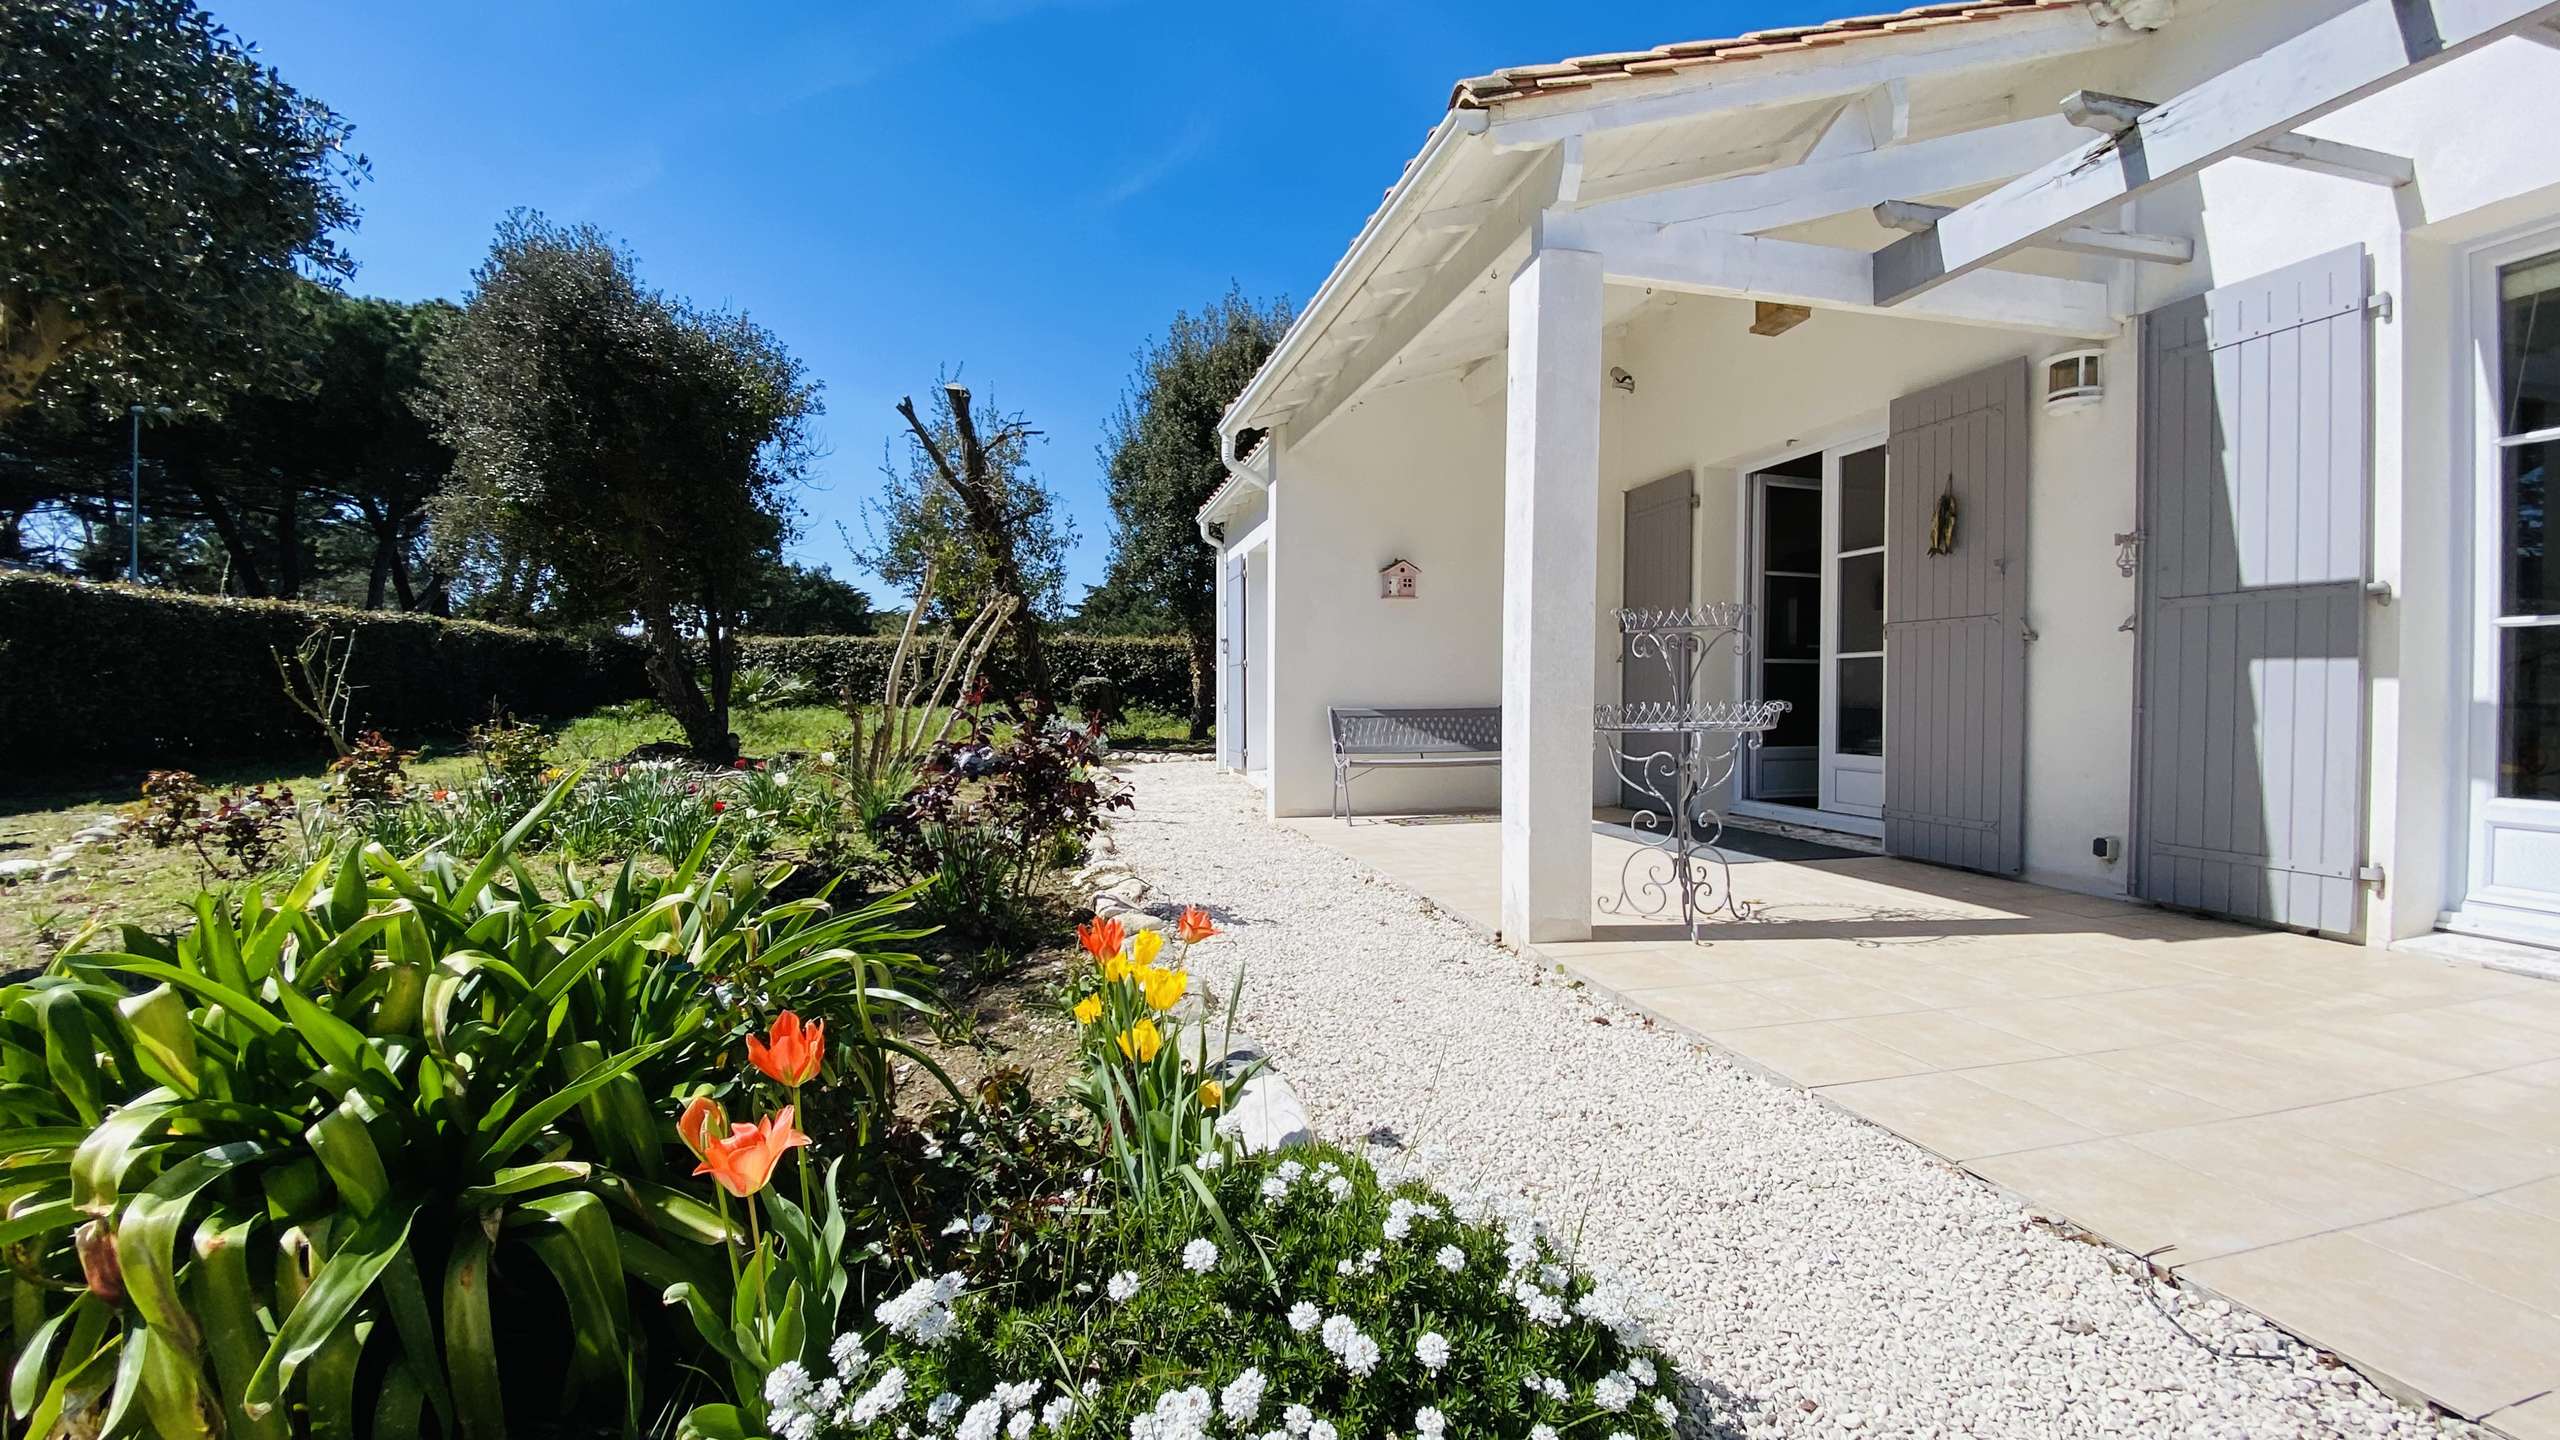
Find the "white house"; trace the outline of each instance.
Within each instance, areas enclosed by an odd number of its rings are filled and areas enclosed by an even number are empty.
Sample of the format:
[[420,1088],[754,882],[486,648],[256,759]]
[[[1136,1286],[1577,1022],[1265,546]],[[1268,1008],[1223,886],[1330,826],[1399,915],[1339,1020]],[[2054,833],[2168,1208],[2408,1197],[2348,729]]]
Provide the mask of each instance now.
[[[1364,809],[1502,808],[1502,928],[1521,941],[1568,940],[1588,931],[1592,812],[1618,789],[1593,734],[1593,707],[1619,698],[1618,606],[1754,602],[1759,648],[1715,683],[1797,705],[1737,780],[1732,809],[1880,837],[1889,852],[2383,943],[2437,929],[2560,944],[2560,580],[2545,563],[2545,451],[2560,438],[2560,4],[2521,0],[1955,0],[1891,14],[1504,70],[1457,85],[1446,114],[1222,424],[1234,462],[1200,522],[1221,553],[1221,761],[1260,782],[1276,815],[1325,813],[1331,705],[1501,705],[1500,767],[1382,773],[1362,780]],[[1411,598],[1384,598],[1376,572],[1401,559],[1422,577]],[[1955,497],[1952,549],[1927,545],[1945,495]]]

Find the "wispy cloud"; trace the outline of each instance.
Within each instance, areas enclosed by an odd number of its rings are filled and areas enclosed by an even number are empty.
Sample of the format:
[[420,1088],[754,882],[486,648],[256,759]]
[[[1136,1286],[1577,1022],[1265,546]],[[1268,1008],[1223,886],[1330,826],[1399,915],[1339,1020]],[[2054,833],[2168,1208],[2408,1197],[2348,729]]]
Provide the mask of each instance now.
[[1202,154],[1209,147],[1216,129],[1208,120],[1195,117],[1164,149],[1144,161],[1096,194],[1095,201],[1100,208],[1114,208],[1149,190]]
[[946,0],[925,7],[899,4],[863,8],[800,36],[779,69],[762,83],[762,108],[769,111],[792,107],[830,93],[862,85],[893,69],[910,65],[974,35],[1048,10],[1088,8],[1095,0]]
[[575,219],[602,219],[602,213],[620,201],[650,188],[666,173],[664,150],[654,142],[623,147],[597,158],[584,172],[584,183],[569,192],[559,203],[559,215]]

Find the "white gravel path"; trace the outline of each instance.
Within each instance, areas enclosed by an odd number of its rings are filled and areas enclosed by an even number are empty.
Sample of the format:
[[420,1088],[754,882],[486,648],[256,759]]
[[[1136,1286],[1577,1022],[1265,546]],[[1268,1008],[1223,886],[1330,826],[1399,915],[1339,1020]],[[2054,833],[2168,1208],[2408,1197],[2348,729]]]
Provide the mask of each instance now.
[[1903,1141],[1534,967],[1360,864],[1260,818],[1258,791],[1199,762],[1130,766],[1137,807],[1113,832],[1120,857],[1166,901],[1205,903],[1230,933],[1194,956],[1221,997],[1233,964],[1246,970],[1241,1021],[1297,1087],[1322,1133],[1349,1140],[1384,1129],[1456,1182],[1519,1190],[1580,1243],[1584,1256],[1662,1292],[1664,1343],[1704,1396],[1704,1433],[1722,1436],[1995,1437],[2158,1436],[2478,1436],[2474,1428],[2403,1405],[2249,1314],[2153,1283],[2122,1252],[2057,1232],[1993,1189]]

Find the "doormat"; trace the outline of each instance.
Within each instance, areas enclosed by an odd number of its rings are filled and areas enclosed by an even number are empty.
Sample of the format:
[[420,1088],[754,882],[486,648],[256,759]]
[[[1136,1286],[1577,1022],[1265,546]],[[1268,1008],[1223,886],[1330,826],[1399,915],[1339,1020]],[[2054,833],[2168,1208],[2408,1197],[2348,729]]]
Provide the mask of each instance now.
[[1412,827],[1463,824],[1478,824],[1498,820],[1499,812],[1488,811],[1447,814],[1383,817],[1383,822],[1392,825]]
[[1867,858],[1858,852],[1788,836],[1727,826],[1719,842],[1722,848],[1736,856],[1763,860],[1789,862],[1820,861]]

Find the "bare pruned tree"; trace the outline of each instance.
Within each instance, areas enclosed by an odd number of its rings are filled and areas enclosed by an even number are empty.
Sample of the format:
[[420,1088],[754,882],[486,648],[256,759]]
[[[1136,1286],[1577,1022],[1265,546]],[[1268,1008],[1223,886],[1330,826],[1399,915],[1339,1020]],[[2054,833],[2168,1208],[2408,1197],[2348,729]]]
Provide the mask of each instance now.
[[[1045,710],[1055,708],[1054,686],[1043,649],[1041,626],[1015,545],[1018,523],[1007,512],[1005,497],[989,463],[990,450],[1011,450],[1036,432],[1013,419],[982,440],[973,414],[970,390],[954,381],[943,386],[957,442],[956,457],[921,417],[911,397],[903,397],[896,407],[934,471],[957,497],[976,546],[986,558],[993,591],[1014,601],[1016,621],[1012,633],[1022,691]],[[1018,719],[1026,718],[1016,696],[1006,700]]]

